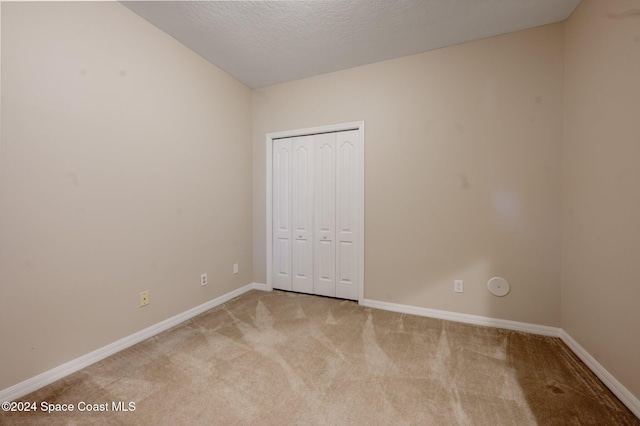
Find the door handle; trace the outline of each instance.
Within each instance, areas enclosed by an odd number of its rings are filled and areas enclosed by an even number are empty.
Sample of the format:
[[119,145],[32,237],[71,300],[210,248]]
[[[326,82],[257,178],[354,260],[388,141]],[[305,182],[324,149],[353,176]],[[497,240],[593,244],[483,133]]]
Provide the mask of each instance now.
[[322,239],[325,239],[326,241],[327,237],[326,235],[322,237],[324,238]]

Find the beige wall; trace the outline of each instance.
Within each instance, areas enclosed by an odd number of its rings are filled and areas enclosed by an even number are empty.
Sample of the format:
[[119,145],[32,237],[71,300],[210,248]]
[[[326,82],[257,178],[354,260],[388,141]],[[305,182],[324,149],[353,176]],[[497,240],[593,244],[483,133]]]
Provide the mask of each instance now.
[[637,337],[640,315],[640,188],[640,15],[637,1],[602,1],[584,0],[566,23],[566,90],[565,126],[562,285],[562,327],[627,388],[640,397],[640,341]]
[[[253,92],[254,184],[254,282],[266,282],[265,249],[266,242],[265,195],[265,133],[359,120],[365,120],[365,298],[553,326],[560,326],[560,234],[562,134],[563,128],[563,24],[556,24],[265,88]],[[486,281],[494,275],[505,276],[513,286],[510,296],[494,298],[486,289]],[[453,279],[465,280],[465,293],[453,293]]]
[[[116,2],[102,3],[2,3],[2,122],[0,164],[0,390],[251,282],[252,274],[251,205],[251,94],[249,89]],[[151,304],[143,309],[138,306],[138,292],[150,289]],[[207,271],[210,285],[200,288],[199,276]],[[232,263],[240,262],[240,274],[233,275]]]

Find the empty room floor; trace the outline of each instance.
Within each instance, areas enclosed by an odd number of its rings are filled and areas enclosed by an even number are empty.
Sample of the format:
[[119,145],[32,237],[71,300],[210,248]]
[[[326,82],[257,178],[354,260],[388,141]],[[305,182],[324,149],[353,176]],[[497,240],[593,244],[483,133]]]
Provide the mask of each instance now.
[[[559,339],[360,307],[354,302],[293,293],[251,291],[173,328],[99,362],[20,399],[41,404],[74,404],[74,412],[0,413],[0,425],[98,424],[103,425],[210,425],[217,424],[296,425],[385,424],[466,425],[640,425],[639,421]],[[109,411],[78,411],[91,404]],[[122,406],[136,410],[113,411],[113,402]]]

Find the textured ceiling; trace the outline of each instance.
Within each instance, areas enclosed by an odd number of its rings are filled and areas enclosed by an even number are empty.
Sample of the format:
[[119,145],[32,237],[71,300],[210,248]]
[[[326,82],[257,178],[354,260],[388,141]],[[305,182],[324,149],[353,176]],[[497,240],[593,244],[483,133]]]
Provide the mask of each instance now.
[[316,0],[312,1],[120,1],[127,7],[172,36],[205,58],[252,88],[257,88],[416,53],[487,37],[565,20],[581,0]]

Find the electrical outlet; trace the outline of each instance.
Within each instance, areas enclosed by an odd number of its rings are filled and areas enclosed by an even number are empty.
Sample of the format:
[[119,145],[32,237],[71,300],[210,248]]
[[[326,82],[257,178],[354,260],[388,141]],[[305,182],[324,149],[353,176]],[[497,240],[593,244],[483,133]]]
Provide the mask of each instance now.
[[147,305],[150,303],[149,300],[149,292],[148,290],[146,291],[140,292],[139,297],[139,301],[140,307],[142,307]]
[[233,266],[233,273],[236,274],[239,272],[239,268],[238,263],[235,263]]
[[201,286],[206,286],[207,284],[207,273],[203,273],[205,274],[201,274],[200,283]]
[[454,280],[454,291],[458,293],[463,293],[464,289],[464,285],[463,280]]

